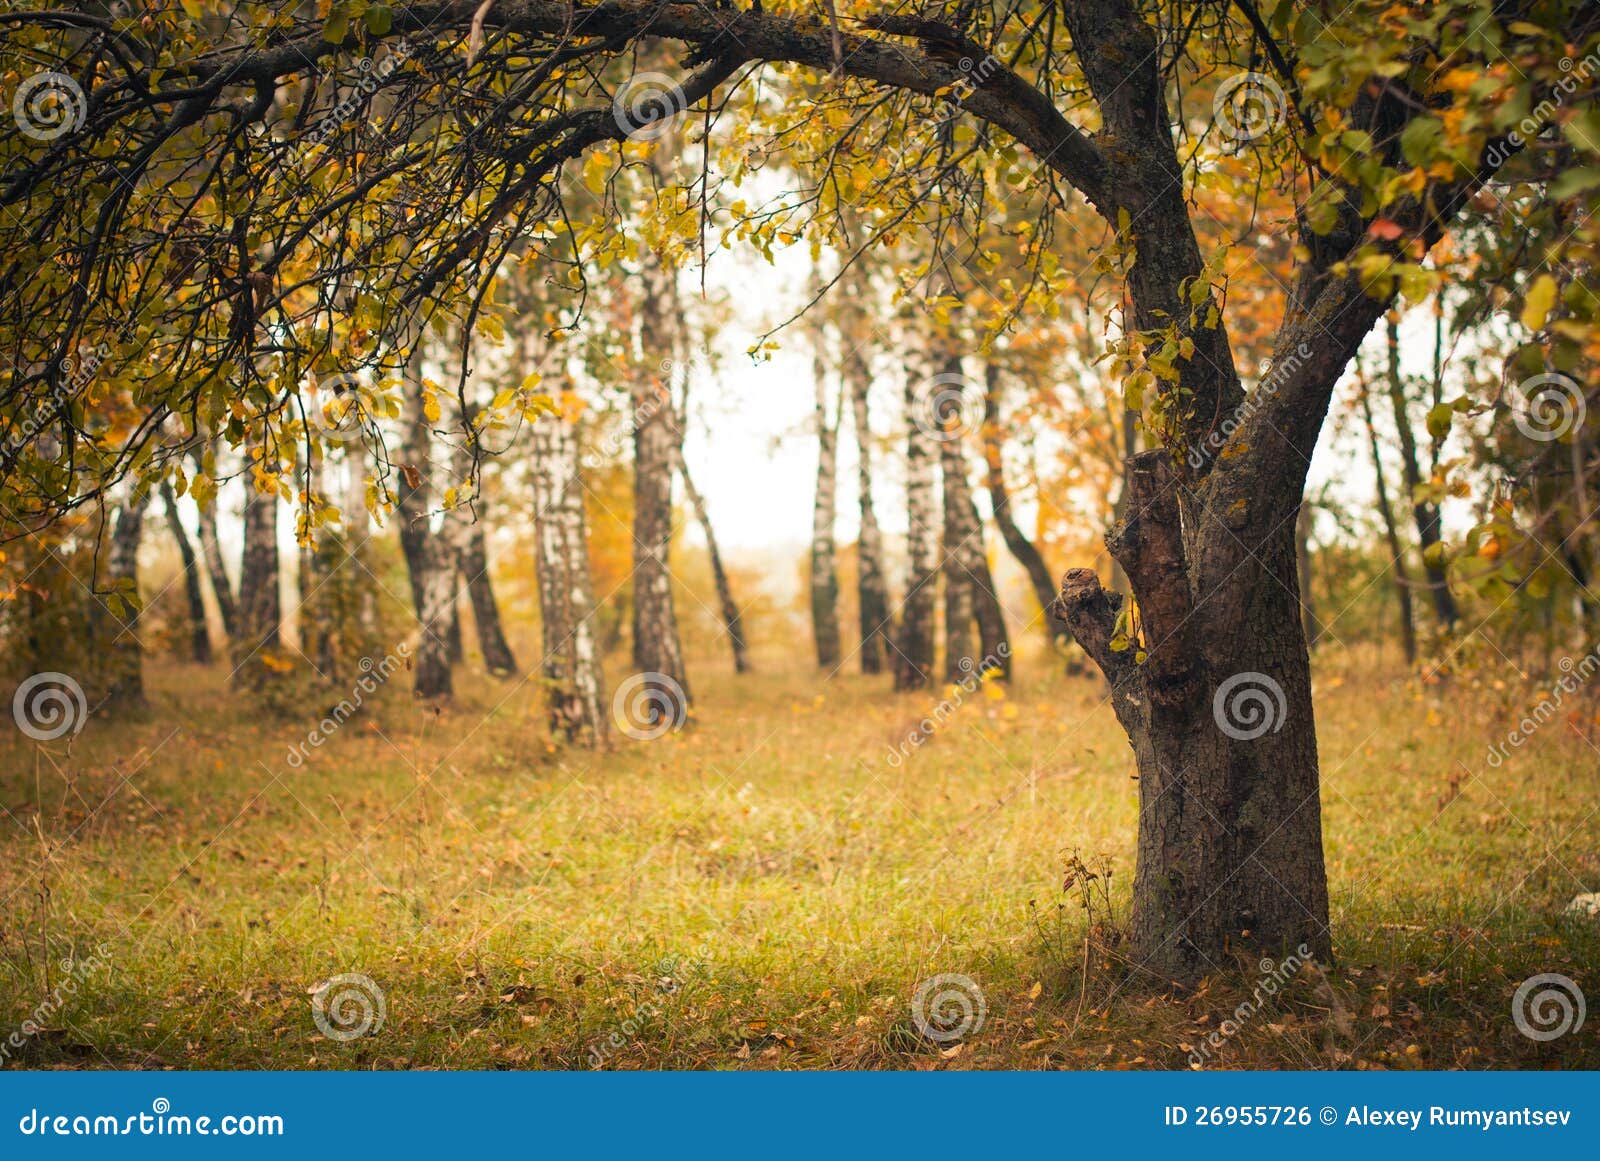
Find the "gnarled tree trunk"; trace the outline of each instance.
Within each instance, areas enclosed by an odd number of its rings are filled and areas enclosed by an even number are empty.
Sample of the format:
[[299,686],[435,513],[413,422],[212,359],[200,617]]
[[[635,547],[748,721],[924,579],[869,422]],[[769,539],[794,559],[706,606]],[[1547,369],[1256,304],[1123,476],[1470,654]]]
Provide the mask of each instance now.
[[1137,966],[1160,977],[1188,980],[1229,966],[1224,959],[1233,952],[1283,953],[1304,944],[1320,956],[1327,948],[1327,905],[1308,650],[1302,632],[1293,517],[1281,522],[1253,556],[1246,553],[1237,577],[1215,576],[1215,562],[1240,556],[1219,541],[1234,534],[1225,516],[1207,511],[1187,544],[1180,521],[1177,481],[1169,451],[1142,452],[1130,463],[1128,517],[1108,539],[1139,599],[1145,661],[1137,662],[1134,648],[1111,647],[1121,596],[1104,592],[1092,570],[1068,572],[1058,607],[1075,636],[1111,679],[1113,708],[1131,741],[1138,769],[1140,808],[1132,935]]

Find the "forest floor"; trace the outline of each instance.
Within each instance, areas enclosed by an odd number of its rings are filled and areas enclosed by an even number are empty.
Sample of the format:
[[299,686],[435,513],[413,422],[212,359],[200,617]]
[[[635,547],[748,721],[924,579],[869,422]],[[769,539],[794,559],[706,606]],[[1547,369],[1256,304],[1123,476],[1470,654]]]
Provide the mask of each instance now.
[[[1130,759],[1096,678],[1048,674],[1049,658],[1022,665],[1014,686],[960,693],[938,712],[942,692],[895,696],[882,678],[819,680],[796,661],[757,655],[757,672],[735,680],[720,656],[696,659],[696,720],[687,732],[595,755],[545,744],[535,685],[463,675],[458,701],[442,714],[418,709],[398,687],[293,767],[287,756],[313,722],[262,713],[211,669],[152,665],[149,717],[113,727],[94,718],[73,743],[33,743],[8,728],[0,745],[0,1036],[5,1066],[107,1068],[1187,1068],[1365,1068],[1600,1067],[1600,1017],[1549,1043],[1521,1035],[1512,1019],[1512,995],[1527,976],[1560,972],[1600,996],[1600,923],[1562,916],[1573,895],[1600,889],[1600,773],[1593,708],[1563,713],[1496,768],[1486,754],[1539,695],[1528,690],[1431,686],[1397,672],[1320,663],[1317,695],[1336,962],[1291,970],[1251,961],[1191,992],[1154,986],[1123,962],[1116,933],[1128,912],[1136,802]],[[352,972],[382,992],[382,1024],[349,1041],[319,1032],[311,995],[324,980]],[[958,1041],[919,1035],[910,1006],[922,982],[947,973],[969,977],[974,1018]],[[929,741],[895,761],[896,748],[925,715],[946,718]]]

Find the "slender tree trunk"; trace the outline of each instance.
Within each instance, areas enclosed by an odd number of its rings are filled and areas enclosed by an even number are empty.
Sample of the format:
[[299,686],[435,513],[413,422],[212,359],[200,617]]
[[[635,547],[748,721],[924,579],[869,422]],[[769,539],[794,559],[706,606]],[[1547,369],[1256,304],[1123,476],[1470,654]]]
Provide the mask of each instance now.
[[883,671],[893,631],[882,537],[873,502],[872,445],[869,409],[871,370],[861,345],[860,328],[852,327],[844,340],[849,349],[844,360],[844,389],[849,391],[858,462],[859,532],[857,547],[857,580],[861,670],[863,674],[877,674]]
[[494,676],[509,676],[518,672],[515,656],[505,635],[497,600],[490,577],[486,539],[486,515],[483,502],[480,497],[476,520],[468,527],[460,558],[460,568],[465,578],[475,626],[486,670]]
[[[951,681],[961,681],[980,669],[1009,676],[1009,641],[983,541],[981,525],[971,494],[963,438],[960,360],[953,357],[944,364],[940,454],[944,518],[944,552],[946,632],[946,678]],[[977,627],[975,650],[972,628]]]
[[643,700],[652,725],[665,720],[680,724],[686,717],[691,698],[678,632],[669,567],[672,520],[673,465],[680,439],[669,389],[653,371],[663,356],[675,350],[669,315],[675,296],[672,271],[665,267],[659,255],[649,254],[645,257],[639,331],[640,363],[631,385],[634,410],[634,556],[633,659],[637,671],[643,675],[647,696]]
[[542,418],[533,426],[533,487],[535,503],[536,558],[543,650],[541,668],[551,733],[596,746],[603,744],[608,728],[601,697],[604,682],[595,635],[593,595],[590,574],[587,531],[576,434],[569,414]]
[[1439,505],[1417,499],[1417,491],[1422,482],[1416,443],[1407,413],[1404,379],[1401,373],[1398,321],[1390,319],[1387,326],[1388,350],[1388,383],[1399,440],[1403,478],[1417,528],[1429,593],[1437,619],[1445,630],[1452,629],[1460,616],[1443,569],[1433,562],[1433,550],[1441,541],[1441,519]]
[[[470,511],[458,510],[456,536],[458,568],[466,587],[480,649],[486,670],[494,676],[509,676],[517,671],[516,661],[505,634],[489,568],[486,531],[489,517],[489,506],[480,475],[480,487]],[[455,459],[455,474],[459,480],[466,480],[471,468],[470,450],[464,439]],[[471,423],[474,417],[470,412],[465,422]]]
[[138,554],[142,539],[144,514],[148,503],[148,495],[132,497],[117,510],[107,561],[108,593],[96,597],[96,616],[100,629],[96,635],[101,644],[106,676],[98,708],[114,713],[138,710],[145,705],[142,666],[142,649],[137,633],[138,621],[144,607],[138,589]]
[[210,664],[212,657],[199,563],[193,545],[182,523],[177,504],[177,496],[170,482],[162,481],[161,492],[167,525],[178,549],[183,576],[190,628],[191,656],[197,663]]
[[414,696],[424,699],[444,699],[454,694],[449,649],[449,620],[456,592],[457,557],[447,535],[431,527],[432,479],[432,445],[421,367],[421,334],[406,367],[406,392],[402,457],[397,501],[402,549],[406,559],[419,627],[419,638],[414,660]]
[[1054,644],[1065,645],[1068,636],[1052,615],[1057,589],[1056,583],[1039,550],[1016,523],[1004,474],[1000,401],[1000,378],[997,365],[991,363],[986,366],[983,420],[981,432],[986,471],[986,481],[995,523],[1009,551],[1025,571],[1041,611],[1045,630]]
[[742,629],[742,614],[734,599],[704,498],[692,480],[680,446],[676,456],[678,472],[688,499],[707,541],[708,553],[722,619],[730,644],[736,673],[743,674],[750,670],[747,646]]
[[838,586],[834,529],[836,510],[837,456],[837,423],[830,427],[827,402],[825,369],[820,354],[814,363],[816,399],[815,414],[819,447],[810,559],[810,600],[813,635],[818,666],[829,674],[839,666],[841,658],[841,638],[838,614]]
[[939,567],[934,493],[935,439],[928,429],[926,405],[930,384],[921,381],[916,370],[909,370],[904,394],[907,425],[907,574],[906,595],[894,648],[894,686],[896,690],[923,689],[932,679],[935,660],[935,615],[936,581]]
[[258,492],[253,479],[247,476],[243,521],[243,553],[241,566],[238,611],[238,633],[235,640],[236,674],[248,684],[257,684],[268,676],[267,656],[279,647],[282,616],[280,593],[278,537],[279,498],[276,492]]
[[1375,476],[1376,499],[1391,560],[1402,647],[1407,666],[1415,664],[1417,652],[1416,632],[1411,590],[1405,556],[1393,508],[1389,497],[1378,435],[1374,422],[1368,384],[1362,379],[1360,401],[1369,439],[1370,452]]
[[231,638],[238,632],[235,592],[227,571],[217,531],[217,501],[213,498],[199,505],[198,539],[225,635]]

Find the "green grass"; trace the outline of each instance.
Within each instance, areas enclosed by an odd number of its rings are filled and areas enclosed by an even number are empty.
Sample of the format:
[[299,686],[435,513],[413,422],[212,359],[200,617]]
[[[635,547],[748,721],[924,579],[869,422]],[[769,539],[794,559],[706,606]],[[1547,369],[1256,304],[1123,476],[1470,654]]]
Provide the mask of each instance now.
[[[1178,1068],[1254,988],[1256,968],[1186,993],[1151,988],[1126,972],[1115,931],[1128,912],[1136,789],[1128,753],[1095,679],[1046,675],[1048,661],[1024,659],[1008,696],[973,695],[897,768],[888,755],[940,695],[891,695],[882,679],[817,680],[793,661],[759,656],[760,672],[736,681],[720,656],[698,659],[696,724],[686,733],[596,756],[544,744],[535,688],[470,677],[452,710],[426,713],[396,689],[294,770],[284,757],[313,723],[262,714],[211,669],[151,667],[152,713],[128,725],[93,720],[72,745],[36,745],[8,728],[0,763],[0,1038],[46,1005],[42,1029],[9,1057],[25,1067],[522,1068],[618,1068]],[[1534,972],[1563,972],[1600,997],[1600,925],[1561,917],[1570,896],[1600,887],[1600,765],[1578,719],[1550,725],[1497,770],[1483,760],[1529,692],[1425,688],[1413,680],[1330,663],[1318,672],[1325,820],[1338,963],[1301,972],[1210,1057],[1213,1067],[1600,1067],[1599,1018],[1549,1044],[1522,1037],[1511,1022],[1511,993]],[[958,1043],[933,1043],[915,1031],[909,1005],[920,981],[944,972],[968,975],[984,993],[987,1020]],[[371,976],[387,998],[382,1030],[344,1043],[318,1033],[309,992],[339,972]],[[1072,853],[1111,863],[1109,902],[1062,883]],[[103,948],[106,968],[63,978],[62,960]]]

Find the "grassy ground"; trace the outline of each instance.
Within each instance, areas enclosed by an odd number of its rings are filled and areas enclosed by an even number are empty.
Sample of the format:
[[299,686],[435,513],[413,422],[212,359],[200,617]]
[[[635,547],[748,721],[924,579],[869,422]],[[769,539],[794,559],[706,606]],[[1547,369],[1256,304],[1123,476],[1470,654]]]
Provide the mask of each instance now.
[[[1044,663],[1025,664],[1008,695],[970,694],[931,740],[894,765],[889,754],[940,696],[892,696],[883,681],[850,676],[826,683],[774,656],[737,682],[710,656],[697,666],[698,723],[684,734],[594,757],[542,744],[533,689],[471,679],[455,708],[437,717],[391,695],[293,769],[285,758],[312,723],[263,715],[206,669],[155,668],[149,720],[116,727],[94,720],[72,746],[34,744],[8,728],[0,751],[0,1031],[40,1029],[7,1052],[11,1066],[271,1068],[537,1067],[1182,1068],[1200,1051],[1210,1067],[1600,1067],[1600,1019],[1547,1044],[1520,1035],[1511,1018],[1512,992],[1533,973],[1562,972],[1600,997],[1600,924],[1561,918],[1571,896],[1600,887],[1600,765],[1579,718],[1552,723],[1496,770],[1484,758],[1529,697],[1527,689],[1453,693],[1327,663],[1318,674],[1325,817],[1338,964],[1299,970],[1251,1016],[1222,1028],[1259,985],[1259,966],[1183,995],[1130,979],[1116,947],[1131,878],[1135,789],[1127,753],[1094,679],[1044,676]],[[383,1027],[349,1042],[319,1034],[310,992],[340,972],[368,975],[384,993]],[[914,1028],[910,1002],[922,980],[959,972],[980,989],[986,1018],[960,1040],[932,1041]],[[1063,881],[1073,860],[1113,873],[1105,880]]]

